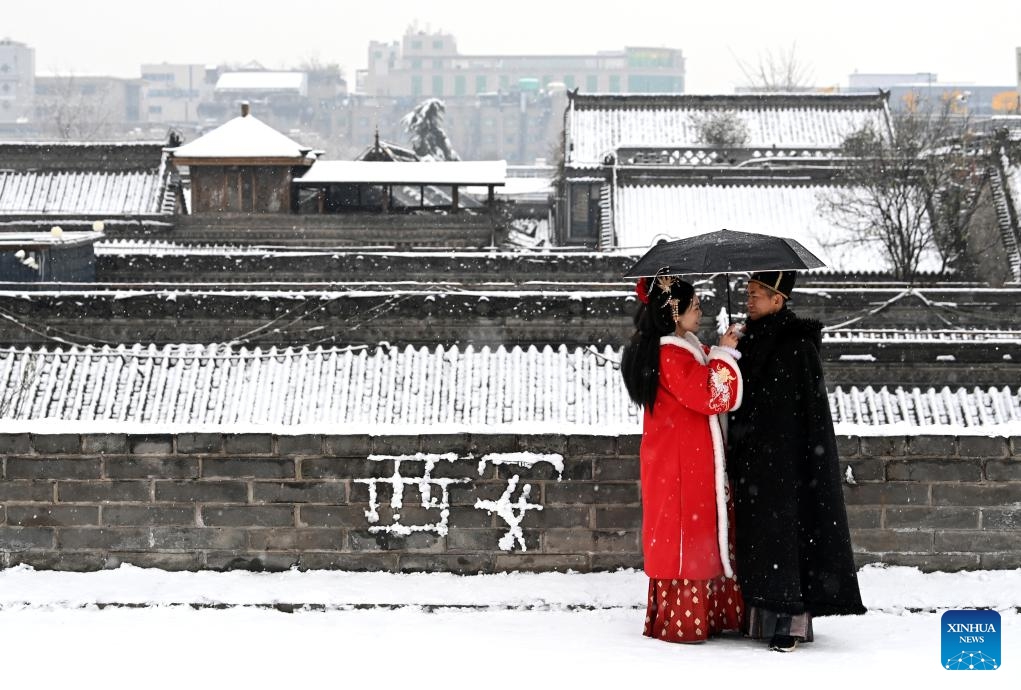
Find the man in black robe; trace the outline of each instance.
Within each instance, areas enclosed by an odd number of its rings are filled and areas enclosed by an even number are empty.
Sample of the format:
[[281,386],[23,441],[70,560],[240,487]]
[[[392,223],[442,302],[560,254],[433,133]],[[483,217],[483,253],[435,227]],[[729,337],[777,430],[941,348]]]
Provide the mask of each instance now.
[[797,317],[786,305],[797,275],[792,271],[754,273],[748,283],[748,322],[738,346],[745,389],[743,405],[729,415],[728,473],[734,493],[737,573],[746,605],[748,636],[770,639],[770,649],[792,652],[799,641],[812,641],[812,616],[864,614],[856,575],[841,484],[838,455],[820,357],[821,323]]

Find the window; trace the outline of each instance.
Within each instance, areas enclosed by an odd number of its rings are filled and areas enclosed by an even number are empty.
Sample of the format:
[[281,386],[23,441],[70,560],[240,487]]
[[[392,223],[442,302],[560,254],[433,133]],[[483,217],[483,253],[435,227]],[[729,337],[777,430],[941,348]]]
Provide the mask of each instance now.
[[443,60],[439,59],[434,59],[433,62],[433,69],[437,70],[441,70],[443,67]]
[[444,80],[442,76],[438,75],[432,78],[432,95],[438,97],[443,95]]
[[415,58],[411,60],[411,66],[413,70],[421,70],[422,64],[421,59]]
[[634,68],[669,68],[675,66],[675,51],[670,49],[642,48],[644,49],[628,49],[628,66]]
[[422,41],[420,40],[412,40],[410,45],[412,50],[421,50],[422,48]]
[[475,89],[476,93],[483,93],[487,91],[487,77],[484,75],[478,75],[475,79]]
[[412,96],[416,97],[421,96],[422,92],[422,77],[419,75],[413,75],[411,79],[411,88]]
[[505,91],[509,89],[509,75],[500,75],[499,80],[499,88]]
[[542,86],[545,87],[549,85],[553,80],[553,77],[550,75],[543,75],[541,79]]
[[454,92],[456,96],[466,96],[466,79],[464,75],[456,75],[455,77]]
[[574,75],[566,75],[564,78],[564,83],[568,90],[575,88],[575,79]]
[[444,46],[443,47],[443,43],[442,39],[438,39],[433,41],[433,49],[438,50],[442,50]]
[[609,78],[609,91],[612,93],[619,93],[621,90],[621,79],[619,75],[611,75]]
[[570,203],[569,240],[581,240],[594,241],[598,236],[600,206],[599,202],[600,190],[600,184],[575,184],[570,186]]
[[670,75],[629,75],[628,80],[628,88],[631,93],[671,93],[681,91],[679,81],[676,77]]
[[598,79],[597,75],[586,75],[586,91],[591,92],[598,92]]

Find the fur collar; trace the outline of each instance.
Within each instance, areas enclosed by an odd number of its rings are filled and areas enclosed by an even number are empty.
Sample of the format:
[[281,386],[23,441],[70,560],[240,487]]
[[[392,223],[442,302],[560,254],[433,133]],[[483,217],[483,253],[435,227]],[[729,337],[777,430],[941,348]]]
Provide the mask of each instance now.
[[677,336],[672,334],[660,337],[660,345],[673,345],[686,350],[692,354],[699,363],[703,364],[707,364],[708,360],[701,343],[695,334],[690,332],[686,332],[683,338]]

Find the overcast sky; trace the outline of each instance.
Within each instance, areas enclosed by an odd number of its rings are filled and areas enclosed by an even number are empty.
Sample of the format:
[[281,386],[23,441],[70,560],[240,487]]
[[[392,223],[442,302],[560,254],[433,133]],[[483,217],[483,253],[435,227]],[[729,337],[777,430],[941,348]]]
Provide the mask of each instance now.
[[693,93],[728,93],[745,82],[738,61],[754,66],[765,53],[794,49],[799,59],[808,65],[817,85],[845,85],[851,72],[936,72],[941,82],[960,81],[1011,86],[1017,83],[1015,48],[1021,44],[1021,0],[969,0],[950,4],[912,0],[772,0],[668,0],[572,0],[370,0],[362,3],[337,0],[170,0],[48,0],[44,2],[9,0],[3,3],[2,36],[34,46],[38,74],[100,74],[139,77],[142,62],[240,63],[255,60],[270,68],[285,68],[312,59],[343,64],[353,88],[353,70],[365,66],[368,40],[397,41],[413,21],[421,28],[454,33],[461,54],[590,53],[632,45],[682,48],[687,59],[687,91]]

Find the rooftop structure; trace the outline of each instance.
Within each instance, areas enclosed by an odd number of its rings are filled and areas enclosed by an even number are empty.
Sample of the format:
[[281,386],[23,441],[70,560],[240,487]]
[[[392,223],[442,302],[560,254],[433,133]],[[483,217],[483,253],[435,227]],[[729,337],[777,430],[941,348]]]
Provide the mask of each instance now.
[[870,123],[879,131],[889,131],[889,121],[885,98],[877,92],[867,95],[804,94],[686,95],[642,95],[572,94],[565,115],[565,164],[571,168],[598,168],[620,147],[669,148],[712,146],[713,142],[705,140],[704,123],[721,113],[737,118],[743,123],[745,138],[736,148],[761,149],[838,149],[846,136]]
[[[641,433],[640,411],[629,402],[617,365],[621,352],[610,348],[406,348],[342,349],[334,348],[232,349],[212,344],[105,348],[0,349],[0,381],[6,397],[0,427],[61,423],[64,433],[128,432],[243,431],[380,434],[439,433],[537,433],[614,435]],[[833,389],[829,395],[834,420],[840,433],[858,433],[890,427],[901,433],[995,433],[1021,425],[1021,389],[1003,388],[979,389]]]
[[27,229],[39,226],[48,231],[51,225],[60,225],[66,230],[88,230],[99,220],[112,230],[125,225],[152,227],[168,224],[182,202],[179,182],[169,166],[163,150],[165,143],[43,142],[0,142],[0,157],[7,169],[0,171],[0,222],[12,229]]

